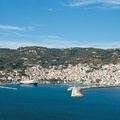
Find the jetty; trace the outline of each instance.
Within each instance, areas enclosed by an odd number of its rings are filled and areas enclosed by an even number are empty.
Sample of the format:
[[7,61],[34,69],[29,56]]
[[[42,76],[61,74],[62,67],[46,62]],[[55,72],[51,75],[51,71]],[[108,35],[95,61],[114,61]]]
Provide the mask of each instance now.
[[73,87],[71,95],[71,97],[84,97],[86,96],[82,94],[82,90],[84,90],[96,88],[105,88],[116,87],[120,87],[120,85],[113,85],[109,86],[93,86],[79,87]]
[[17,88],[8,87],[2,86],[0,86],[0,88],[8,89],[17,90]]

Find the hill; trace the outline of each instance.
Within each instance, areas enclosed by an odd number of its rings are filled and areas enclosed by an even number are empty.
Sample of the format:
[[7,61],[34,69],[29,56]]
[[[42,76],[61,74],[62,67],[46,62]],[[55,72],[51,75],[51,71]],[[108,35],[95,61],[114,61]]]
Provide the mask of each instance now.
[[45,68],[49,68],[51,66],[56,65],[63,65],[67,67],[69,63],[70,64],[75,65],[79,63],[89,63],[87,64],[93,63],[94,65],[99,64],[103,65],[106,64],[111,64],[109,63],[115,64],[120,63],[120,49],[111,49],[103,50],[105,49],[87,48],[76,48],[58,49],[42,47],[38,47],[34,46],[32,47],[23,47],[16,49],[7,49],[1,48],[0,51],[0,70],[5,70],[5,69],[9,70],[14,69],[20,69],[24,70],[26,67],[31,66],[38,64],[39,64]]

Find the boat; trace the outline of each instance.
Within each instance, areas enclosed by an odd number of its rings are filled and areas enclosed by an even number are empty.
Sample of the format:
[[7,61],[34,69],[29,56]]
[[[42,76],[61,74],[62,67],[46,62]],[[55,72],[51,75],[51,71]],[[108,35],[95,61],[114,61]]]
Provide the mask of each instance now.
[[61,81],[57,81],[58,85],[60,82]]
[[74,87],[69,87],[67,90],[67,91],[71,91],[73,88]]
[[64,83],[67,83],[65,80]]
[[22,85],[37,85],[39,83],[37,81],[33,80],[21,80],[20,83]]

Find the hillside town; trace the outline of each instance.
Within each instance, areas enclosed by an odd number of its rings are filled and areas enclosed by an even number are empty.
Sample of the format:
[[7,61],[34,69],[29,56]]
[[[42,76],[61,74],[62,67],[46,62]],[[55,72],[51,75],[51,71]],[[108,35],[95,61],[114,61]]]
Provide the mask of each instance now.
[[61,82],[68,83],[66,82],[82,83],[88,85],[94,84],[107,85],[116,85],[120,84],[120,64],[113,65],[115,64],[103,65],[99,64],[96,66],[95,66],[92,64],[82,64],[80,63],[74,66],[71,64],[69,64],[67,68],[66,67],[65,69],[63,65],[55,66],[50,66],[50,69],[44,68],[40,65],[36,65],[32,67],[28,67],[25,71],[25,75],[22,75],[20,74],[21,70],[13,70],[12,72],[4,71],[0,71],[0,75],[3,76],[0,78],[0,82],[3,83],[20,83],[18,82],[22,79],[23,80],[33,79],[39,82],[46,83],[46,84],[53,80],[57,81],[57,83]]

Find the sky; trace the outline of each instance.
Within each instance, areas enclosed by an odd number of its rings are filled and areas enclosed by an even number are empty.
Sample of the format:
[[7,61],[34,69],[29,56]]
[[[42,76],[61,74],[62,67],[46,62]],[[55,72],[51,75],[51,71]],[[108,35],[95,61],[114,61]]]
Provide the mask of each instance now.
[[8,48],[15,49],[20,47],[31,46],[39,46],[51,48],[60,48],[83,47],[90,47],[106,49],[115,48],[120,48],[120,0],[0,0],[0,48]]

